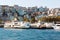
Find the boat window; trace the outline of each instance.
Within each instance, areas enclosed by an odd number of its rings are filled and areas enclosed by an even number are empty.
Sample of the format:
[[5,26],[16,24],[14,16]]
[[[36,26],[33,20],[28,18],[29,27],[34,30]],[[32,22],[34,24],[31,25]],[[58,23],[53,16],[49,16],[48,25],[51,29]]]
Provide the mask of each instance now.
[[19,23],[14,23],[17,24]]
[[59,26],[60,26],[60,25],[56,25]]

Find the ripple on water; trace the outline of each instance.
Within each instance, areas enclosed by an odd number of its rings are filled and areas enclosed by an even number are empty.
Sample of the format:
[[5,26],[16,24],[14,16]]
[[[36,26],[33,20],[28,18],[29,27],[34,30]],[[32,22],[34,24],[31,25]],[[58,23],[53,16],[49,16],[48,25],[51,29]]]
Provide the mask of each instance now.
[[1,30],[0,33],[0,40],[60,40],[60,31],[52,30],[45,30],[33,29],[0,29]]

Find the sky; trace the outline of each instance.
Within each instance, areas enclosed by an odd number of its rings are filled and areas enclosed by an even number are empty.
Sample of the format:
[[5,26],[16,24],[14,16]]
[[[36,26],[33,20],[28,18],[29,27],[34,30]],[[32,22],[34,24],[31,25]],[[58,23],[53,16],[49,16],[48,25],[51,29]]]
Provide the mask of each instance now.
[[60,0],[0,0],[0,5],[9,5],[10,6],[17,5],[25,7],[30,7],[39,6],[37,7],[43,6],[43,7],[47,6],[49,8],[57,8],[58,7],[59,9],[60,5]]

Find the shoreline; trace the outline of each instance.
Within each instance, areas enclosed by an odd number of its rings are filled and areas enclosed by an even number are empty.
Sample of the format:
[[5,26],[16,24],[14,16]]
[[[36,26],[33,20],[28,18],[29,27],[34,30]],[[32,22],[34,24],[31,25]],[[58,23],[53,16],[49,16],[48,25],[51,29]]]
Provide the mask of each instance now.
[[[8,28],[8,27],[4,29],[7,29],[55,29],[53,27],[49,27],[49,28],[48,27],[36,28],[20,28],[16,27],[16,28],[15,27],[11,28],[12,27]],[[2,27],[0,27],[0,28],[4,28]]]

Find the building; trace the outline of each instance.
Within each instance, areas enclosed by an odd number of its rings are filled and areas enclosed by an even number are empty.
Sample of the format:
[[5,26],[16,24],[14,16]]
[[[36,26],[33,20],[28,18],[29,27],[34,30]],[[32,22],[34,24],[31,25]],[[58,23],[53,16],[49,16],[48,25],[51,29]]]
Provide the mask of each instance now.
[[45,8],[42,7],[37,8],[40,10],[37,11],[43,12],[47,12],[49,10],[46,6]]

